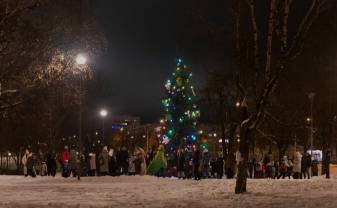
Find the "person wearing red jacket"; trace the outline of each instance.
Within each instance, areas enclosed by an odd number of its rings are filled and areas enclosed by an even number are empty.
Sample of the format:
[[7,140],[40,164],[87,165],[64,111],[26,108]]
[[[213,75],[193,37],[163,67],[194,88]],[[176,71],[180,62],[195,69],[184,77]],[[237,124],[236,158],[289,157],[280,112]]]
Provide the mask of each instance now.
[[70,169],[68,162],[69,162],[69,155],[68,146],[65,146],[62,152],[61,153],[60,157],[60,161],[62,168],[62,177],[69,177],[70,175],[71,170]]
[[69,160],[69,155],[68,146],[65,146],[63,151],[61,152],[60,159],[61,164],[64,165],[66,161],[67,163]]

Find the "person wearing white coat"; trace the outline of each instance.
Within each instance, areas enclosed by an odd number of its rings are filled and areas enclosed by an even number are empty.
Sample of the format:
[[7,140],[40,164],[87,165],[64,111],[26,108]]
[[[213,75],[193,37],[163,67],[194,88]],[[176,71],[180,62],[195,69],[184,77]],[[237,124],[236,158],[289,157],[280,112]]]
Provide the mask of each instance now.
[[90,156],[89,161],[89,169],[90,167],[89,175],[91,176],[95,176],[96,174],[96,168],[97,170],[96,163],[96,154],[92,152],[90,153],[89,154],[89,158]]
[[301,161],[302,157],[301,153],[297,151],[297,153],[296,151],[294,155],[293,170],[293,178],[296,179],[300,178],[301,172]]
[[[138,147],[136,147],[135,150],[135,154],[137,158],[138,163],[140,163],[140,168],[135,167],[137,168],[136,169],[137,174],[142,175],[146,175],[147,173],[146,157],[146,153],[145,152],[142,148]],[[140,170],[137,171],[137,169],[138,169]]]
[[24,154],[23,155],[21,160],[23,167],[23,172],[25,177],[29,176],[28,175],[27,168],[27,161],[29,153],[29,151],[30,150],[26,149]]
[[137,159],[135,155],[134,154],[129,158],[129,162],[128,171],[129,175],[136,175],[135,160]]

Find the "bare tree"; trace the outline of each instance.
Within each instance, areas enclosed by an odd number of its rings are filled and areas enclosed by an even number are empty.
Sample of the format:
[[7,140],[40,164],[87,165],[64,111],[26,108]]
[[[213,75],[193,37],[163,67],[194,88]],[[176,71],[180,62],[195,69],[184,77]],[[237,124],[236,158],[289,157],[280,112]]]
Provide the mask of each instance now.
[[[65,118],[69,119],[69,110],[74,111],[78,104],[80,91],[78,87],[79,77],[84,83],[84,90],[94,75],[91,62],[84,66],[77,65],[74,58],[80,53],[85,53],[91,61],[105,51],[106,41],[99,29],[93,14],[84,15],[80,12],[75,12],[74,8],[83,8],[82,1],[74,1],[60,0],[56,1],[20,0],[2,0],[0,4],[1,19],[0,28],[0,100],[1,126],[14,127],[21,130],[12,131],[15,135],[10,134],[10,128],[1,128],[3,138],[11,138],[18,137],[17,142],[10,140],[14,144],[23,144],[27,140],[43,140],[50,137],[55,138],[67,129]],[[2,143],[6,146],[11,146],[7,143]]]
[[[310,29],[321,13],[327,4],[328,0],[312,0],[306,5],[296,5],[296,2],[291,0],[272,0],[268,1],[268,8],[264,8],[265,1],[247,0],[249,1],[235,0],[235,26],[236,48],[237,60],[239,65],[240,71],[238,82],[238,86],[244,98],[241,107],[242,112],[241,125],[241,140],[240,144],[241,160],[239,164],[237,181],[236,182],[235,193],[242,193],[246,192],[247,183],[247,164],[250,144],[253,138],[253,133],[262,123],[266,115],[265,109],[269,104],[269,100],[280,80],[281,75],[285,73],[289,64],[301,53],[306,42],[306,37],[310,33]],[[305,13],[301,13],[305,7]],[[267,28],[263,27],[267,24]]]

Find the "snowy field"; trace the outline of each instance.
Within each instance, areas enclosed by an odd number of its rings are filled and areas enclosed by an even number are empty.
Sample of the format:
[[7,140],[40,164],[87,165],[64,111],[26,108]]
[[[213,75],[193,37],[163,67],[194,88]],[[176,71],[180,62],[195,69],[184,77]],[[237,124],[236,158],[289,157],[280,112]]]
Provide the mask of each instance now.
[[53,208],[70,207],[149,207],[226,207],[269,208],[273,207],[282,208],[302,207],[301,208],[322,207],[337,208],[337,178],[327,180],[321,177],[308,180],[278,180],[258,179],[248,180],[248,193],[241,195],[236,195],[233,193],[235,181],[224,179],[220,180],[216,179],[211,179],[199,181],[187,180],[180,180],[168,178],[159,178],[148,176],[90,177],[82,178],[80,182],[73,178],[63,178],[59,177],[53,178],[44,177],[30,178],[26,178],[19,176],[0,176],[0,207],[30,207],[34,208],[45,207]]

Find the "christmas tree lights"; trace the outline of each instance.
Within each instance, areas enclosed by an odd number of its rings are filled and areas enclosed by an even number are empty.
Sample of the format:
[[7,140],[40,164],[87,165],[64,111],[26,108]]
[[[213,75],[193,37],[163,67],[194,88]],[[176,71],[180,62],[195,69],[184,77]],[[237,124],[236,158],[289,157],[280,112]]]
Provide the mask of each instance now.
[[169,148],[167,149],[175,149],[179,147],[184,147],[190,149],[191,146],[198,143],[198,136],[197,121],[200,116],[200,111],[195,103],[195,99],[196,95],[194,89],[194,87],[190,85],[190,79],[192,75],[188,67],[184,64],[182,59],[178,57],[176,64],[176,68],[172,75],[171,79],[166,81],[165,86],[167,97],[161,101],[164,109],[164,115],[161,121],[166,128],[166,132],[163,136],[163,143],[168,144]]

